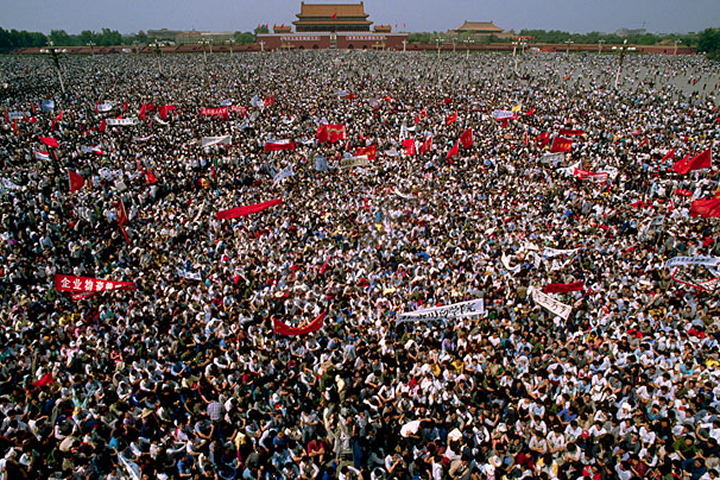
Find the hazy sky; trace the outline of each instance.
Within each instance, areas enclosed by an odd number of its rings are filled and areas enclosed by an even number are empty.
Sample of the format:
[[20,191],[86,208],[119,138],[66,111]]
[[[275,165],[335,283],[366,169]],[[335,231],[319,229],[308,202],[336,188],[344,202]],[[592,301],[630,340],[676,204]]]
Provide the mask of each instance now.
[[[528,29],[559,30],[582,33],[592,31],[613,32],[620,28],[644,28],[653,33],[686,33],[720,25],[720,0],[365,0],[365,10],[375,24],[398,24],[397,30],[417,32],[444,31],[459,26],[464,21],[493,21],[502,29]],[[300,0],[21,0],[0,0],[0,28],[47,32],[53,29],[63,29],[70,33],[107,28],[126,34],[143,30],[164,28],[181,30],[236,31],[251,31],[259,24],[290,24],[300,10]],[[308,3],[331,3],[320,1],[308,1]],[[356,3],[341,0],[336,3]]]

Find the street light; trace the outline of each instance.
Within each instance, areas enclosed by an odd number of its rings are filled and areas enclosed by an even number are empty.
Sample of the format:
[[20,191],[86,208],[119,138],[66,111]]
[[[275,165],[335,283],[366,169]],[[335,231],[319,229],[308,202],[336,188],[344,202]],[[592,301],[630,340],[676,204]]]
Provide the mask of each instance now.
[[87,43],[86,46],[90,46],[91,50],[91,53],[93,57],[94,55],[94,47],[96,44],[92,41],[91,41]]
[[436,38],[435,41],[436,41],[437,49],[438,61],[440,58],[440,52],[441,38]]
[[618,48],[620,52],[620,54],[618,64],[618,68],[614,85],[615,89],[619,88],[618,87],[619,78],[621,71],[624,59],[625,54],[628,48],[627,45],[627,39],[625,39],[622,46]]
[[469,61],[469,53],[470,49],[469,45],[472,43],[474,43],[474,40],[470,39],[464,39],[463,41],[466,45],[466,61]]
[[603,39],[600,39],[598,42],[598,53],[601,53],[602,51],[602,45],[607,42]]
[[48,49],[40,49],[41,53],[49,53],[55,65],[62,93],[65,94],[65,90],[63,78],[61,69],[59,61],[59,53],[65,53],[68,51],[65,49],[58,49],[54,47],[54,43],[51,39],[48,43]]
[[674,40],[674,55],[677,55],[678,47],[679,44],[682,43],[680,40]]
[[198,45],[199,44],[203,46],[204,62],[207,63],[207,53],[206,46],[210,44],[210,40],[208,39],[202,39],[198,41]]
[[233,54],[233,47],[236,42],[235,39],[229,39],[225,41],[227,42],[225,43],[229,44],[230,48],[230,53],[232,57]]
[[566,54],[569,54],[569,48],[571,44],[575,44],[574,43],[571,39],[569,39],[564,42],[566,45]]

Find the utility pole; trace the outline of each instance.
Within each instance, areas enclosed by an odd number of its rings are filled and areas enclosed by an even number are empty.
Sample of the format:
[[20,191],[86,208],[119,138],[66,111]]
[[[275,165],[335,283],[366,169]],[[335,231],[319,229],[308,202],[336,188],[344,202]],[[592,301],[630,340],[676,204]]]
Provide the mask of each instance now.
[[619,48],[620,54],[618,63],[618,67],[615,80],[614,86],[617,91],[619,79],[626,51],[628,49],[627,44],[627,39],[625,39],[622,46]]
[[55,65],[62,93],[65,94],[65,90],[63,78],[62,71],[59,60],[59,54],[67,52],[67,49],[56,49],[52,40],[47,43],[49,48],[45,49],[40,49],[41,53],[49,53]]

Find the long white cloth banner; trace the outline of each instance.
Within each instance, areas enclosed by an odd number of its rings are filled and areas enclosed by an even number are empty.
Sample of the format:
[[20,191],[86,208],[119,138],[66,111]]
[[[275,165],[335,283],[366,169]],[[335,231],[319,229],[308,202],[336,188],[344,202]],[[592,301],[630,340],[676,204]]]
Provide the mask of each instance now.
[[370,165],[367,155],[360,155],[362,156],[350,157],[341,160],[340,168],[349,168],[353,167],[366,166]]
[[543,155],[540,159],[540,162],[546,164],[557,162],[563,162],[565,159],[565,153],[561,152],[557,152],[559,153],[551,153]]
[[135,118],[128,118],[116,119],[110,118],[106,120],[106,124],[109,126],[124,126],[133,125],[137,124],[137,119]]
[[439,307],[434,307],[399,314],[397,322],[420,320],[455,318],[462,318],[485,314],[484,299],[478,299]]
[[679,256],[668,260],[665,265],[666,268],[670,268],[687,265],[698,265],[708,267],[717,267],[720,263],[720,257],[696,256]]
[[277,174],[273,179],[273,185],[275,185],[284,179],[294,175],[293,169],[293,165],[291,165],[285,169]]
[[232,144],[232,135],[226,135],[224,136],[202,137],[201,146],[204,147],[220,144],[228,145]]
[[579,248],[571,249],[554,249],[549,247],[545,247],[542,254],[544,257],[548,257],[550,258],[561,255],[569,255],[573,254],[579,250]]
[[561,303],[550,295],[544,293],[537,289],[530,287],[530,293],[535,303],[541,306],[549,311],[565,320],[570,316],[572,310],[572,306]]

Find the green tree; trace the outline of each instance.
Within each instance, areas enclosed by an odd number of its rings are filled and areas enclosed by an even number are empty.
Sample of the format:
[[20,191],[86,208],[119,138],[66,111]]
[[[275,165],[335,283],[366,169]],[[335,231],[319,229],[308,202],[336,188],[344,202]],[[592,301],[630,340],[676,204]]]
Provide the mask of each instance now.
[[720,29],[716,28],[709,28],[701,32],[698,38],[698,51],[706,54],[710,58],[716,60],[720,60]]
[[256,40],[256,34],[249,32],[235,32],[234,37],[236,43],[243,44],[254,43]]
[[254,33],[257,34],[265,34],[269,33],[269,29],[267,25],[259,25],[255,28]]

